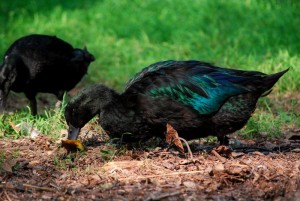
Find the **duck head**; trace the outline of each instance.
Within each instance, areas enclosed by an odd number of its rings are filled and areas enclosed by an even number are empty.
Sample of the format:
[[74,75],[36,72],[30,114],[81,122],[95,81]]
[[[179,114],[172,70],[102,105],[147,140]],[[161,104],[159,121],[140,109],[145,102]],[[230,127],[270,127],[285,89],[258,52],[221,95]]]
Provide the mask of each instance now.
[[101,112],[107,105],[111,103],[117,94],[114,91],[103,85],[93,85],[81,91],[78,95],[71,99],[66,107],[65,112],[65,118],[67,123],[69,127],[68,132],[68,139],[75,140],[78,136],[82,127],[87,123],[95,116]]
[[73,62],[83,62],[87,64],[85,65],[89,65],[91,62],[95,61],[95,57],[90,53],[86,47],[82,48],[84,49],[75,48],[73,52],[73,54],[71,60]]

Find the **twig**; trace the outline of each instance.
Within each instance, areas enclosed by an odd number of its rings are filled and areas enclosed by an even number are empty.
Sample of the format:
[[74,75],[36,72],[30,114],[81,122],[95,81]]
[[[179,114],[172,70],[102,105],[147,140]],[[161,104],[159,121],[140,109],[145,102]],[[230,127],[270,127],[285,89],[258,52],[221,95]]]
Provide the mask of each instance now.
[[11,199],[6,191],[4,191],[4,195],[5,195],[8,201],[11,201]]
[[[20,187],[25,187],[33,189],[48,191],[55,191],[53,188],[43,187],[36,186],[28,184],[21,184]],[[4,185],[0,185],[0,190],[1,188],[6,189],[17,189],[14,187]]]
[[60,187],[52,183],[50,183],[50,187],[51,186],[57,189],[58,190],[60,190]]
[[188,143],[184,138],[180,137],[178,138],[183,141],[186,145],[188,150],[189,156],[190,154],[190,159],[193,160],[193,155],[191,151],[190,147]]
[[152,194],[147,198],[143,201],[157,200],[160,200],[167,197],[179,195],[181,193],[178,191],[174,192],[168,193],[163,193],[157,196],[153,194]]
[[151,175],[142,177],[126,178],[122,178],[118,179],[119,181],[132,180],[146,179],[151,178],[160,177],[175,176],[183,174],[183,175],[186,174],[190,174],[203,173],[203,171],[188,171],[186,172],[178,172],[166,174],[155,175]]
[[14,150],[12,151],[16,150],[20,150],[18,151],[25,150],[30,150],[29,147],[31,146],[23,146],[19,147],[10,147],[6,148],[8,147],[4,148],[5,151],[9,151]]
[[212,150],[211,153],[215,155],[221,162],[226,162],[226,159],[218,154],[215,150]]
[[54,189],[46,187],[41,187],[28,184],[23,184],[24,187],[26,187],[39,190],[52,191],[56,191]]

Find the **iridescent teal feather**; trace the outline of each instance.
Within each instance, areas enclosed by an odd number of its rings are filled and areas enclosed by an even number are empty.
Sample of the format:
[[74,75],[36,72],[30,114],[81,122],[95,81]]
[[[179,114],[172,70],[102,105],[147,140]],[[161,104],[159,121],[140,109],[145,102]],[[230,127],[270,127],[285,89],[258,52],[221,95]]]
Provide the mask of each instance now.
[[187,61],[183,62],[179,61],[166,61],[153,64],[143,70],[138,74],[128,83],[127,88],[148,77],[152,80],[152,85],[148,86],[147,90],[149,95],[155,98],[160,97],[167,97],[171,99],[193,108],[199,112],[199,114],[210,114],[217,111],[220,107],[229,97],[249,92],[252,90],[250,86],[246,85],[251,81],[260,78],[265,74],[254,71],[250,72],[214,67],[210,64],[197,61]]
[[[108,134],[111,138],[121,138],[125,141],[129,141],[144,140],[154,136],[165,138],[166,126],[168,124],[172,125],[178,132],[179,136],[188,140],[211,135],[216,135],[222,144],[228,144],[227,135],[243,127],[251,116],[255,109],[258,99],[262,96],[267,94],[278,80],[287,70],[274,74],[268,75],[255,71],[245,71],[222,68],[206,63],[198,61],[166,61],[153,64],[144,69],[128,82],[126,89],[121,95],[102,85],[97,85],[81,93],[78,97],[73,99],[66,109],[65,116],[68,123],[72,131],[82,127],[86,123],[97,113],[101,114],[100,123],[102,127]],[[124,133],[128,133],[132,134],[124,138]]]

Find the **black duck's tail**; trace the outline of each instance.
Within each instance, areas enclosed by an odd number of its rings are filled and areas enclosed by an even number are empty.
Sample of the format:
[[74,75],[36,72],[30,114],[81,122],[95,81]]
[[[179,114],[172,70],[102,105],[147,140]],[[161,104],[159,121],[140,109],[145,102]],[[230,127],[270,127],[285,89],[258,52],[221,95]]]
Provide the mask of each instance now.
[[263,94],[260,96],[265,96],[269,94],[272,90],[273,89],[271,89],[274,85],[279,79],[280,77],[286,73],[289,69],[286,69],[286,70],[274,74],[268,75],[263,78],[263,85],[264,83],[263,90],[264,91]]

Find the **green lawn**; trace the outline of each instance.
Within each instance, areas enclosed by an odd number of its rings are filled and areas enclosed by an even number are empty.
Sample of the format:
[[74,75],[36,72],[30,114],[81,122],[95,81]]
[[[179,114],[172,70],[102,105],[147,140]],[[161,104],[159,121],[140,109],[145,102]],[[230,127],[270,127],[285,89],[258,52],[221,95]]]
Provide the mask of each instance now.
[[271,73],[290,68],[289,72],[276,84],[273,93],[280,95],[287,92],[295,93],[300,90],[300,2],[289,0],[271,0],[267,1],[255,0],[213,0],[151,0],[147,1],[135,0],[102,0],[97,1],[87,0],[83,1],[35,0],[21,1],[17,0],[1,1],[0,8],[0,41],[0,55],[2,56],[10,44],[18,38],[27,34],[36,33],[55,35],[69,42],[77,47],[87,46],[97,59],[90,67],[87,79],[88,83],[101,82],[121,91],[126,81],[142,68],[154,62],[171,59],[182,60],[194,59],[211,62],[221,66],[240,69],[257,70],[267,73]]

